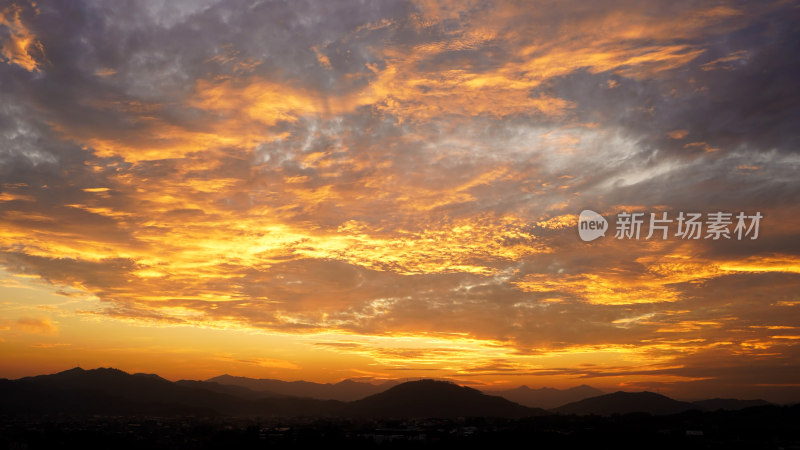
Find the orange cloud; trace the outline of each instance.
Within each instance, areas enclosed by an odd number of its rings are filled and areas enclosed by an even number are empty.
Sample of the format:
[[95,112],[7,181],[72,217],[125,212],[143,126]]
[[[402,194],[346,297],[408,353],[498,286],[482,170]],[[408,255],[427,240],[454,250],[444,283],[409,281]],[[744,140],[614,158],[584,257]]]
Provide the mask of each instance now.
[[0,43],[0,53],[7,64],[17,65],[31,72],[39,71],[41,63],[36,59],[42,59],[44,55],[44,49],[42,45],[24,24],[21,17],[22,11],[22,7],[16,4],[12,4],[0,10],[0,27],[6,27],[9,36]]
[[11,329],[18,330],[27,333],[46,335],[54,335],[58,334],[58,325],[52,322],[51,319],[44,317],[22,317],[11,323]]

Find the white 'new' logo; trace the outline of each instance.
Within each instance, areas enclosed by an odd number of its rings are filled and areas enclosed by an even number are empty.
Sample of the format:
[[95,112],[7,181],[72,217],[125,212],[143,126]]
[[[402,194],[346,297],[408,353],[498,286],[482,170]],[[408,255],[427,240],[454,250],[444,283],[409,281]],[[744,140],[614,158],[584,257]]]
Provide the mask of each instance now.
[[599,214],[591,210],[585,210],[580,213],[578,224],[578,231],[581,239],[586,242],[594,240],[604,235],[608,228],[608,222]]

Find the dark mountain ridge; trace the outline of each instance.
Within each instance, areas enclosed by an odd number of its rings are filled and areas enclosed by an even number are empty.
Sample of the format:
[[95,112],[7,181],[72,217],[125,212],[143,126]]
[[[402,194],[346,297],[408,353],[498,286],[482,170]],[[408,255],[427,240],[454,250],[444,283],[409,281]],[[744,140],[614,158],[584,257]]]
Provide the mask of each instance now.
[[744,400],[736,399],[728,399],[716,398],[691,402],[701,410],[706,411],[726,410],[731,411],[757,406],[764,406],[771,405],[771,403],[761,399]]
[[[80,414],[125,415],[137,414],[163,416],[187,415],[202,416],[303,417],[396,418],[427,418],[490,417],[519,418],[549,414],[546,410],[524,406],[501,397],[488,395],[477,390],[446,381],[422,380],[398,384],[378,393],[350,402],[275,395],[238,386],[206,381],[182,380],[175,382],[150,374],[129,374],[116,369],[106,368],[87,370],[76,368],[62,372],[14,380],[0,379],[0,414]],[[768,404],[761,400],[713,399],[691,403],[678,401],[652,392],[619,392],[587,398],[552,409],[551,413],[585,415],[611,415],[643,412],[655,415],[674,414],[692,410],[702,411],[735,410]],[[356,388],[349,395],[360,391],[365,383],[347,381],[328,386],[342,385]],[[519,391],[550,392],[520,387]],[[585,393],[594,388],[588,387],[581,387]]]
[[0,380],[0,413],[71,413],[172,415],[177,414],[218,415],[260,415],[302,414],[308,411],[319,411],[321,415],[333,410],[341,405],[310,399],[286,399],[282,401],[264,398],[259,393],[206,382],[179,381],[174,383],[159,377],[132,375],[116,369],[106,368],[87,370],[76,368],[59,373],[25,378],[17,380]]
[[649,392],[629,392],[619,391],[614,393],[592,397],[574,402],[552,409],[552,411],[559,413],[584,415],[593,414],[602,415],[625,414],[637,412],[643,412],[658,415],[676,414],[687,411],[714,411],[721,410],[734,411],[752,407],[772,405],[764,400],[713,399],[691,402],[684,402],[675,400],[657,393]]
[[501,397],[487,395],[475,389],[444,381],[420,380],[403,383],[378,394],[345,405],[343,411],[347,416],[362,417],[418,418],[423,417],[449,418],[485,416],[506,417],[522,417],[546,414],[544,410],[525,407]]
[[643,412],[655,415],[674,414],[698,408],[690,403],[678,401],[653,392],[630,392],[618,391],[613,393],[592,397],[567,404],[552,410],[559,413],[584,415],[591,414],[605,415],[620,414],[626,414],[638,412]]
[[604,394],[605,392],[587,385],[582,385],[567,389],[562,390],[553,388],[545,387],[533,389],[523,385],[517,388],[507,390],[493,391],[485,390],[484,393],[502,397],[525,406],[550,409],[587,398]]
[[385,392],[351,402],[293,397],[266,397],[261,393],[242,387],[204,381],[183,380],[172,382],[156,376],[131,375],[117,369],[105,368],[86,370],[77,368],[54,374],[11,380],[0,380],[0,414],[97,414],[120,415],[131,414],[168,415],[292,417],[300,416],[381,418],[386,417],[447,417],[480,416],[517,417],[529,416],[543,413],[500,398],[485,395],[476,390],[449,383],[429,380],[399,384]]
[[396,381],[388,381],[378,385],[350,380],[345,380],[338,383],[317,383],[305,381],[285,381],[273,379],[260,379],[232,376],[227,374],[211,378],[205,381],[228,385],[242,387],[274,397],[285,396],[304,397],[325,400],[354,401],[383,391],[399,383]]

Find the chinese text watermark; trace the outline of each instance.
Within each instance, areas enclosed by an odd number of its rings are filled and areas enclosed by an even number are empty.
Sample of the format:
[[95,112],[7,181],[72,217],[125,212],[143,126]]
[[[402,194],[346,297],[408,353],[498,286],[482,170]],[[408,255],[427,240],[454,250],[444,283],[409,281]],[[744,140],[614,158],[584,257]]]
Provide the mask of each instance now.
[[[665,240],[671,237],[682,239],[706,239],[717,240],[724,239],[758,239],[760,221],[763,217],[760,212],[750,215],[743,212],[733,213],[728,212],[696,213],[679,212],[672,216],[667,212],[654,213],[634,212],[621,212],[616,215],[614,238],[619,239],[658,239]],[[604,236],[609,227],[607,220],[598,213],[591,210],[583,210],[579,216],[578,229],[580,238],[588,242]],[[646,234],[642,229],[646,223]]]

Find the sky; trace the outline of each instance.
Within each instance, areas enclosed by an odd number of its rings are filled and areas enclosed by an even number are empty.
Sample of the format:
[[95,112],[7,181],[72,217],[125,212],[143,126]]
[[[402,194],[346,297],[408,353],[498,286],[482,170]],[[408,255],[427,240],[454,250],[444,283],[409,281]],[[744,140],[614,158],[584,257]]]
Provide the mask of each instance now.
[[[203,379],[222,374],[323,382],[433,377],[489,388],[590,385],[609,390],[651,390],[679,398],[736,397],[800,402],[800,106],[800,3],[791,1],[388,1],[79,0],[66,2],[11,0],[0,2],[0,377],[14,378],[80,367],[111,367],[175,378]],[[609,223],[605,236],[584,242],[577,225],[583,210],[595,211]],[[700,237],[678,233],[680,215],[699,214]],[[641,236],[620,231],[627,213],[643,219]],[[714,240],[712,217],[720,212],[732,222]],[[653,217],[670,219],[666,235],[649,225]],[[735,230],[741,212],[749,228]]]

